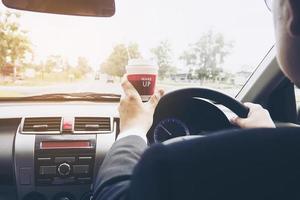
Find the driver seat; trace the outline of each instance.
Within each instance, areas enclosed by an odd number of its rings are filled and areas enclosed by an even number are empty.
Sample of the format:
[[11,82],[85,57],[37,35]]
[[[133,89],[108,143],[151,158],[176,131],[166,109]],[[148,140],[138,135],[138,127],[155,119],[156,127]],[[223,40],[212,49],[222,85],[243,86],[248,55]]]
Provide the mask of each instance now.
[[186,200],[190,199],[209,200],[225,199],[232,200],[263,200],[286,199],[300,199],[300,128],[279,128],[277,129],[259,129],[237,130],[224,131],[203,137],[180,142],[175,142],[167,145],[161,144],[154,145],[145,152],[141,160],[134,170],[129,195],[129,199],[140,200]]

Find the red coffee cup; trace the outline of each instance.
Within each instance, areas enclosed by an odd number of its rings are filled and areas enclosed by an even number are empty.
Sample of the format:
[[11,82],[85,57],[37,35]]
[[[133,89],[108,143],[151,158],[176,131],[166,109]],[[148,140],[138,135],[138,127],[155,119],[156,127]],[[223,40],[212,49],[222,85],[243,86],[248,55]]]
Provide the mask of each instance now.
[[131,59],[133,60],[129,60],[127,67],[126,65],[127,78],[130,82],[136,89],[140,95],[143,102],[144,102],[148,101],[153,94],[154,94],[158,71],[158,67],[156,63],[155,65],[154,62],[141,59]]

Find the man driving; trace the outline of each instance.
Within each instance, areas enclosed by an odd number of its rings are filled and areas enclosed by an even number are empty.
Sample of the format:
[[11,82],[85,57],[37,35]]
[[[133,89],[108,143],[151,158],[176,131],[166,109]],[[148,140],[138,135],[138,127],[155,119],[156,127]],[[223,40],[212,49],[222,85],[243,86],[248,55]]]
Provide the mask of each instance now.
[[[287,129],[283,131],[277,131],[268,111],[259,105],[250,103],[245,104],[250,110],[247,118],[233,118],[231,123],[248,130],[227,131],[203,138],[199,138],[183,142],[166,147],[161,144],[150,147],[143,156],[143,152],[148,148],[146,135],[152,124],[154,110],[163,94],[162,90],[157,91],[147,103],[143,103],[138,93],[125,77],[121,85],[125,94],[121,100],[119,108],[120,118],[120,134],[103,162],[96,180],[94,200],[141,199],[255,199],[298,199],[300,195],[297,188],[299,175],[297,169],[299,162],[291,152],[297,152],[294,142],[299,141],[294,129]],[[300,87],[300,24],[300,0],[274,0],[271,7],[274,19],[277,53],[277,59],[284,74],[296,85]],[[290,168],[281,174],[276,173],[288,167]]]

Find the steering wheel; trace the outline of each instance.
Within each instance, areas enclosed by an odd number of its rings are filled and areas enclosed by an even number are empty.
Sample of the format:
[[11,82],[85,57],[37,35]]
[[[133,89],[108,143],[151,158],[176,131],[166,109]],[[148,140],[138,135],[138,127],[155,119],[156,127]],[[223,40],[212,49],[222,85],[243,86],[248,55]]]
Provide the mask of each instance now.
[[182,89],[171,92],[162,97],[158,104],[154,113],[153,122],[152,126],[147,135],[150,144],[155,143],[163,142],[170,139],[178,137],[196,135],[205,135],[219,130],[231,128],[233,127],[226,116],[215,104],[221,104],[229,109],[238,116],[244,118],[248,116],[249,109],[240,102],[230,96],[214,90],[203,88],[185,88],[187,89]]

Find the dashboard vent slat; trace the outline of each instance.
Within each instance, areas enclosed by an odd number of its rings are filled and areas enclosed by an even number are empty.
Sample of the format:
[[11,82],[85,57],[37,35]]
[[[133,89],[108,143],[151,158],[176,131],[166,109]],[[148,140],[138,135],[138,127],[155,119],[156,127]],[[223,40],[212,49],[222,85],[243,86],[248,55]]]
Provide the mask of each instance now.
[[25,118],[23,123],[22,132],[23,133],[29,133],[44,134],[48,134],[49,132],[54,133],[60,133],[61,129],[61,125],[62,119],[61,117],[43,117],[37,118],[39,117],[36,117],[32,118]]
[[75,134],[77,132],[87,132],[85,133],[94,132],[110,132],[111,130],[111,122],[109,117],[75,117],[74,130]]

